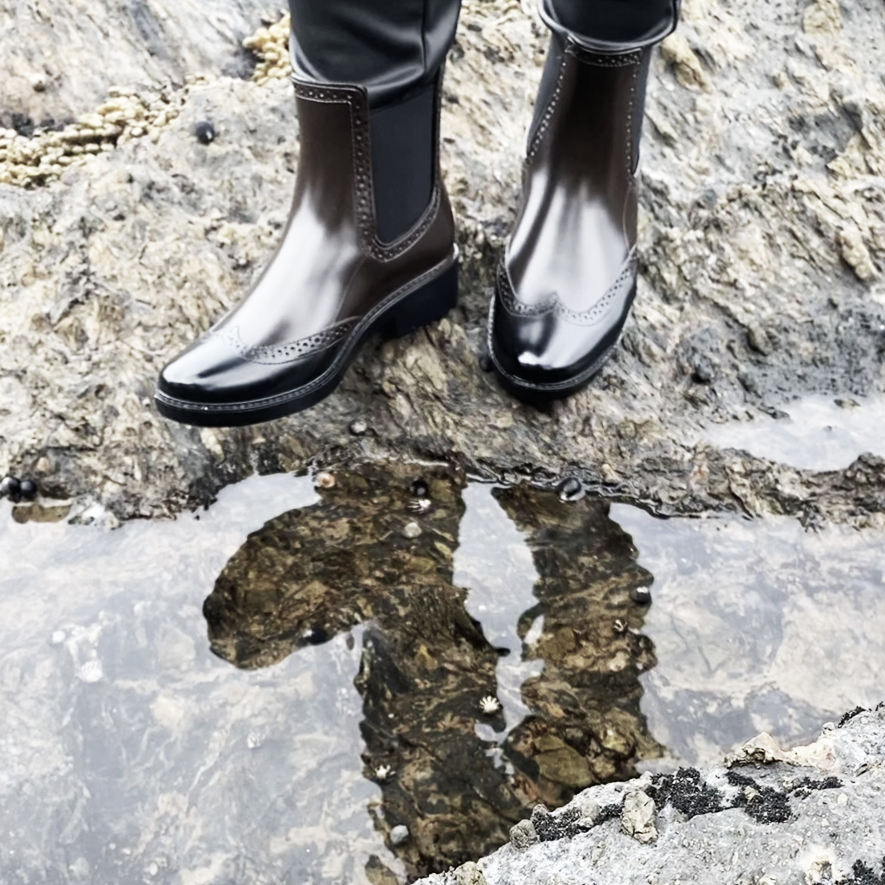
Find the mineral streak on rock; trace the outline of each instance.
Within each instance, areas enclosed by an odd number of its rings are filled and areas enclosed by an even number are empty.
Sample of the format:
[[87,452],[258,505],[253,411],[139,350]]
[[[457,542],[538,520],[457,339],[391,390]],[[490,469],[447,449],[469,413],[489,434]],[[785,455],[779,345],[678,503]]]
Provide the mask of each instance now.
[[[476,701],[494,689],[499,655],[465,607],[466,591],[452,584],[453,559],[462,513],[462,474],[447,468],[423,468],[422,482],[432,490],[434,507],[421,517],[422,532],[410,540],[401,535],[402,514],[412,497],[413,469],[405,465],[368,465],[357,471],[339,471],[335,487],[320,490],[321,503],[272,519],[229,560],[204,606],[212,651],[244,670],[269,666],[307,645],[320,627],[326,640],[362,624],[362,660],[355,684],[362,697],[365,776],[379,785],[384,797],[373,812],[375,824],[414,876],[449,867],[509,841],[524,848],[586,829],[599,817],[596,806],[578,805],[566,815],[553,815],[538,804],[560,805],[589,783],[635,776],[635,759],[660,754],[639,711],[638,654],[650,667],[654,652],[602,627],[616,613],[641,626],[629,594],[633,585],[649,578],[635,563],[632,542],[606,515],[606,506],[589,498],[563,505],[554,491],[506,490],[498,500],[526,534],[539,579],[531,619],[543,614],[544,628],[523,654],[543,662],[543,672],[522,685],[522,701],[530,712],[505,734],[480,736],[477,726],[503,731],[505,719],[484,716]],[[410,838],[399,843],[392,829],[407,826]]]
[[[588,801],[619,811],[598,817],[595,826],[566,831],[560,839],[530,845],[518,852],[510,845],[479,861],[488,885],[534,885],[539,882],[618,882],[627,885],[645,885],[649,882],[689,882],[706,885],[734,882],[762,885],[791,882],[819,885],[838,882],[854,885],[882,885],[885,879],[885,817],[882,798],[885,781],[885,711],[860,712],[838,730],[826,730],[814,745],[795,751],[797,759],[827,759],[844,772],[837,787],[826,769],[774,761],[758,764],[751,776],[718,766],[701,772],[685,768],[674,775],[592,787],[551,817],[568,820]],[[637,815],[658,833],[654,845],[643,844],[634,837]],[[452,873],[422,879],[420,885],[455,885]],[[788,795],[785,784],[802,785]]]
[[[203,433],[161,422],[150,401],[159,367],[237,301],[273,250],[287,211],[297,159],[297,131],[286,73],[285,25],[248,0],[138,4],[90,3],[89,16],[58,0],[29,4],[0,0],[0,14],[12,25],[0,35],[6,77],[0,127],[0,343],[0,474],[33,475],[53,497],[99,503],[118,517],[167,515],[209,499],[224,484],[255,470],[298,469],[322,457],[449,459],[488,476],[524,476],[548,482],[573,474],[589,490],[644,501],[666,514],[723,510],[795,514],[810,524],[824,517],[859,524],[882,523],[885,510],[885,460],[865,455],[845,470],[817,474],[695,442],[706,423],[754,419],[799,393],[859,396],[882,388],[885,236],[885,86],[880,79],[885,9],[878,0],[751,0],[737,5],[714,0],[685,0],[682,26],[655,57],[643,146],[640,293],[621,348],[599,377],[579,396],[539,411],[516,404],[477,366],[493,273],[515,212],[522,142],[548,36],[538,19],[514,0],[468,0],[445,82],[443,164],[461,226],[463,306],[425,333],[366,348],[337,394],[309,413],[256,429]],[[225,135],[207,149],[193,135],[205,119]],[[373,434],[355,438],[347,428],[359,416]],[[259,64],[241,66],[246,35]]]

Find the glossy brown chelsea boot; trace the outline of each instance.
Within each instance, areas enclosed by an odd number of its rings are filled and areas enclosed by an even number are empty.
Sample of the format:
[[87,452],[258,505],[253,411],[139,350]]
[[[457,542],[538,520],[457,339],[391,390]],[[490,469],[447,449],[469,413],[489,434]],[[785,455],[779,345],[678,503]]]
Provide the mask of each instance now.
[[554,36],[528,141],[522,201],[515,228],[498,271],[489,320],[489,350],[494,365],[506,388],[523,399],[538,401],[569,395],[588,382],[615,348],[636,293],[637,180],[638,148],[650,49],[610,54],[590,52],[571,40]]
[[452,211],[440,178],[438,158],[439,79],[433,84],[394,104],[370,112],[366,90],[358,86],[318,85],[295,80],[301,149],[292,211],[280,245],[248,297],[162,370],[155,398],[160,414],[183,423],[202,426],[230,426],[260,423],[302,410],[325,398],[335,388],[363,342],[376,333],[401,335],[444,316],[456,303],[458,265]]

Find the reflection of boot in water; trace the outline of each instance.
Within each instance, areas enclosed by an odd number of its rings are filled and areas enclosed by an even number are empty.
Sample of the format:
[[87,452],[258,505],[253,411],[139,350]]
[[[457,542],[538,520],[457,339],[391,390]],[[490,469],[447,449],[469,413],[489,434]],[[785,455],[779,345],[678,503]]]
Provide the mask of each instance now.
[[543,616],[543,629],[538,639],[523,651],[526,659],[543,659],[543,672],[522,684],[522,699],[533,713],[508,735],[504,751],[515,767],[537,785],[540,800],[555,807],[564,803],[576,792],[591,784],[635,776],[635,759],[660,756],[661,748],[649,734],[639,704],[642,692],[638,675],[656,664],[652,642],[638,634],[646,608],[630,600],[631,591],[649,586],[653,577],[635,562],[636,552],[629,536],[608,517],[608,504],[588,498],[564,505],[554,493],[523,487],[495,490],[494,497],[524,533],[539,577],[533,590],[539,604],[520,618],[519,635],[524,639],[536,618]]
[[[464,608],[465,592],[452,586],[452,560],[463,509],[460,478],[445,470],[425,471],[433,507],[421,515],[410,511],[409,485],[416,470],[397,465],[363,466],[358,473],[339,473],[336,488],[322,492],[321,504],[279,516],[251,537],[226,565],[204,607],[213,652],[247,670],[275,663],[305,644],[321,642],[368,620],[357,687],[364,700],[365,773],[381,785],[384,800],[373,811],[377,827],[392,846],[391,831],[398,825],[408,826],[409,838],[393,848],[413,875],[441,869],[499,846],[526,809],[510,787],[503,767],[485,753],[486,745],[475,734],[482,697],[495,694],[495,668],[498,656]],[[410,540],[406,526],[415,521],[422,533]]]
[[[433,480],[433,508],[422,516],[411,512],[409,485],[416,471],[388,465],[361,467],[358,472],[338,473],[335,488],[319,491],[322,499],[319,504],[280,515],[251,536],[225,567],[204,605],[212,651],[244,670],[272,665],[304,645],[320,643],[387,610],[391,593],[398,587],[414,591],[438,584],[438,574],[450,574],[452,552],[463,507],[456,479],[442,474]],[[421,525],[424,534],[413,540],[406,537],[405,527],[413,521]]]

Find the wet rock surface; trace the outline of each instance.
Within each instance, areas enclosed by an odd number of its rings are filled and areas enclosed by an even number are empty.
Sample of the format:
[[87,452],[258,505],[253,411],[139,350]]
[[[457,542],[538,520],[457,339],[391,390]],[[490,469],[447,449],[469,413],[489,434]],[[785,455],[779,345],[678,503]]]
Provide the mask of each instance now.
[[[33,476],[46,496],[76,500],[75,515],[98,503],[120,517],[167,515],[209,498],[225,483],[253,472],[376,457],[446,458],[475,473],[556,483],[567,474],[592,491],[643,502],[665,513],[716,511],[796,514],[809,524],[824,518],[862,524],[880,521],[885,495],[885,461],[869,454],[842,470],[815,473],[697,440],[706,424],[761,419],[800,393],[859,398],[883,388],[885,212],[880,181],[884,165],[883,6],[874,0],[753,0],[744,4],[686,1],[682,28],[657,53],[648,104],[643,166],[642,285],[632,321],[616,357],[581,395],[538,412],[513,402],[481,367],[488,288],[516,206],[522,140],[547,37],[531,11],[510,0],[467,2],[448,74],[443,128],[445,173],[459,216],[464,264],[462,305],[449,318],[404,340],[368,346],[336,395],[306,414],[248,430],[199,431],[167,424],[155,414],[150,400],[158,368],[239,298],[272,250],[286,215],[298,150],[280,28],[261,31],[246,58],[239,42],[268,11],[246,3],[122,7],[91,4],[88,18],[71,4],[15,8],[16,28],[0,39],[12,78],[0,104],[0,180],[0,212],[0,475]],[[74,120],[69,131],[41,133],[39,123]],[[102,46],[103,65],[93,65],[95,45]]]
[[[865,885],[880,882],[885,872],[885,829],[882,804],[885,712],[880,710],[858,712],[839,726],[828,725],[815,743],[793,751],[790,763],[765,734],[744,755],[731,761],[731,768],[681,769],[671,775],[641,777],[633,782],[592,787],[550,817],[561,823],[556,838],[527,845],[517,840],[476,864],[487,885],[560,884],[615,881],[629,883],[690,881],[700,883],[789,883]],[[455,885],[460,881],[458,870],[420,880],[427,885]],[[589,805],[617,808],[615,819],[601,815],[591,821],[582,812]],[[773,748],[767,760],[758,754],[759,744]]]
[[[213,652],[245,670],[271,666],[301,648],[364,624],[360,667],[354,683],[362,699],[365,776],[380,786],[383,798],[370,808],[375,825],[412,876],[444,869],[506,842],[510,828],[541,802],[558,807],[587,785],[635,776],[635,760],[657,757],[662,749],[648,733],[639,709],[639,673],[654,664],[654,650],[639,633],[643,615],[630,599],[630,589],[651,579],[636,563],[632,541],[607,517],[604,503],[589,499],[564,507],[554,492],[526,488],[495,491],[496,500],[526,536],[537,573],[534,606],[519,619],[520,649],[496,648],[465,604],[467,591],[453,584],[453,559],[464,509],[461,492],[465,480],[457,471],[424,467],[420,482],[433,505],[420,518],[421,534],[404,538],[401,527],[410,521],[414,468],[385,465],[340,474],[316,506],[281,515],[252,536],[224,568],[204,606]],[[519,687],[523,714],[514,719],[508,697],[499,703],[498,660],[509,655],[544,665]],[[537,809],[532,821],[541,839],[554,838]],[[620,617],[636,631],[617,633],[610,626]]]

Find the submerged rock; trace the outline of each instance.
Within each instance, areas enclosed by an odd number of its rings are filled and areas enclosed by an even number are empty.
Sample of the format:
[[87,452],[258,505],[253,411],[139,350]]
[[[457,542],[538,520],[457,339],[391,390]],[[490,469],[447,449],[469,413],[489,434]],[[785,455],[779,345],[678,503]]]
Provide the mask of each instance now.
[[[248,0],[123,5],[95,2],[88,11],[54,0],[36,6],[0,0],[10,26],[0,36],[6,78],[0,125],[0,235],[0,474],[33,475],[49,497],[93,500],[120,517],[166,515],[210,499],[220,487],[255,470],[300,469],[324,456],[447,459],[487,476],[524,476],[551,481],[573,471],[588,489],[642,500],[665,513],[733,510],[870,523],[885,511],[885,461],[867,455],[845,470],[817,474],[699,442],[704,424],[760,417],[798,393],[823,392],[844,398],[881,390],[885,208],[877,182],[885,167],[882,3],[874,0],[842,4],[824,0],[750,0],[739,5],[686,0],[681,28],[655,55],[643,147],[640,292],[621,347],[596,380],[577,396],[539,411],[514,402],[477,365],[493,273],[515,211],[524,134],[548,36],[537,18],[511,2],[468,0],[448,70],[443,125],[443,164],[461,226],[463,305],[427,332],[366,347],[337,394],[308,413],[258,428],[201,432],[164,422],[150,404],[159,367],[237,301],[273,250],[285,220],[299,148],[286,72],[285,21],[260,27],[265,8]],[[210,120],[218,134],[209,150],[195,138],[196,126]],[[364,420],[373,433],[355,437],[348,427]]]

